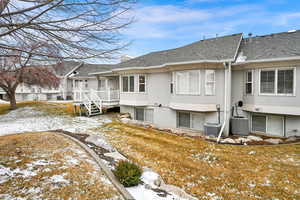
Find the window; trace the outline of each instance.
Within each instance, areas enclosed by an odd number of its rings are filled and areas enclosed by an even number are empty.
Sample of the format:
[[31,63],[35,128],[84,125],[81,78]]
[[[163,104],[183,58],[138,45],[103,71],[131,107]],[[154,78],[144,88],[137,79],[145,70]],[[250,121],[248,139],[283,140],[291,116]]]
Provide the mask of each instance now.
[[179,112],[178,115],[178,127],[190,128],[190,113]]
[[215,70],[205,70],[205,94],[208,95],[215,95]]
[[246,74],[246,83],[245,88],[246,94],[253,94],[253,71],[251,70],[252,71],[247,71]]
[[257,132],[266,133],[269,135],[275,136],[279,136],[283,137],[284,135],[284,118],[283,116],[275,115],[263,115],[253,114],[252,117],[252,131]]
[[153,109],[139,108],[135,108],[135,119],[141,121],[150,122],[148,123],[153,123],[153,111],[154,113]]
[[128,92],[129,90],[128,91],[129,87],[129,80],[128,76],[123,76],[122,79],[122,91],[124,92]]
[[266,133],[266,129],[267,125],[266,126],[267,121],[267,117],[263,115],[252,115],[252,131],[257,132],[261,132]]
[[101,79],[99,79],[98,82],[98,90],[100,91],[104,91],[105,89],[105,80]]
[[88,86],[88,80],[85,80],[85,87],[87,90]]
[[200,93],[200,71],[198,70],[192,70],[188,71],[184,71],[176,72],[176,93],[179,94],[190,94],[199,95]]
[[145,75],[139,75],[139,92],[145,92],[146,84],[146,80]]
[[135,119],[140,121],[144,121],[145,117],[144,119],[144,108],[136,108],[135,111]]
[[204,121],[204,115],[200,113],[196,113],[182,112],[178,112],[177,115],[177,123],[179,128],[188,128],[198,130],[203,130]]
[[294,85],[295,73],[295,69],[275,69],[273,70],[261,70],[260,75],[260,93],[263,94],[286,95],[293,95],[294,93]]
[[134,92],[134,76],[129,76],[129,90],[130,92]]
[[290,69],[286,70],[278,70],[278,76],[277,89],[277,93],[280,94],[293,94],[294,92],[294,71],[293,69]]
[[261,93],[271,94],[275,93],[275,72],[274,70],[268,71],[264,70],[262,71],[261,72],[260,88]]

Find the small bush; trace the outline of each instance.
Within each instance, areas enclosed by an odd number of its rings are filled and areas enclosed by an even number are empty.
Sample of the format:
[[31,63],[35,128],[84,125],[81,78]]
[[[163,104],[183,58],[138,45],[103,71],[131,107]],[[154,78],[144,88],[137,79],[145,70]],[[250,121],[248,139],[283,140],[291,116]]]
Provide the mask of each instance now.
[[142,170],[136,165],[135,164],[128,161],[119,161],[117,165],[115,171],[114,169],[114,174],[125,187],[135,186],[139,184],[140,182],[140,178],[142,174]]

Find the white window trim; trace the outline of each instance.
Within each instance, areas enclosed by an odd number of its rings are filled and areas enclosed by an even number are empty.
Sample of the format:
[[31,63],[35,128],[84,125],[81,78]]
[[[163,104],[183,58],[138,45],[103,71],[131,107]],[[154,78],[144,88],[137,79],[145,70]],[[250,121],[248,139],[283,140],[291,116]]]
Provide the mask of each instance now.
[[[176,127],[181,129],[185,129],[197,131],[200,131],[200,129],[197,129],[192,127],[193,121],[193,114],[196,115],[200,113],[194,112],[178,111],[177,112],[176,119],[177,117],[176,122],[177,123]],[[190,118],[189,127],[185,127],[179,126],[179,113],[182,113],[189,114]]]
[[[286,68],[280,67],[282,68],[273,68],[259,69],[259,96],[286,96],[295,97],[296,95],[296,79],[296,67],[290,67]],[[278,71],[283,70],[290,70],[288,69],[292,69],[294,74],[293,75],[293,94],[278,94],[278,90],[277,92],[278,86]],[[262,93],[261,90],[261,72],[263,71],[275,71],[275,80],[274,85],[275,83],[275,89],[274,93]]]
[[[254,133],[258,133],[266,135],[270,135],[272,136],[269,132],[269,127],[268,129],[269,121],[269,117],[270,115],[263,114],[257,113],[252,113],[251,116],[251,121],[250,125],[251,127],[251,131]],[[266,132],[254,131],[252,126],[253,122],[253,115],[262,116],[264,116],[266,119]],[[284,120],[285,122],[284,116],[280,116],[282,119],[283,130],[282,131],[283,135],[285,135],[285,124]]]
[[[120,85],[121,83],[121,87],[120,90],[121,88],[121,93],[135,93],[136,89],[135,80],[136,82],[136,76],[134,75],[122,75],[121,77],[121,81]],[[128,91],[123,91],[123,77],[127,77],[128,79]],[[132,77],[134,77],[134,91],[132,91],[134,92],[130,91],[130,77],[134,76]]]
[[[246,73],[245,83],[244,85],[245,91],[245,95],[252,96],[254,93],[254,70],[247,70]],[[251,93],[247,93],[247,84],[250,83],[251,83],[251,88]],[[252,82],[248,81],[248,73],[251,72],[251,73],[252,78],[251,76],[252,81],[250,81]]]
[[[192,95],[190,96],[195,95],[201,95],[201,70],[186,70],[182,71],[176,71],[175,74],[175,87],[176,89],[175,94],[178,95]],[[197,93],[179,93],[178,90],[178,86],[179,86],[177,78],[177,73],[187,73],[190,71],[198,71],[199,77],[198,75],[199,83],[199,88]],[[189,74],[188,75],[188,80],[190,79]],[[188,87],[190,87],[189,85]]]
[[[146,93],[147,91],[147,76],[144,74],[138,74],[137,78],[138,77],[137,81],[138,79],[138,93]],[[145,87],[145,91],[143,92],[140,91],[140,83],[139,79],[140,81],[140,76],[144,76],[145,77],[145,81],[144,85]]]
[[[254,113],[252,114],[251,115],[251,131],[254,133],[261,133],[265,134],[268,133],[268,119],[267,115]],[[253,130],[253,115],[262,116],[266,118],[266,132],[257,131]]]
[[[153,123],[154,121],[154,109],[152,108],[139,107],[135,107],[134,114],[134,119],[138,121],[142,121],[141,120],[137,120],[136,115],[136,109],[143,109],[144,111],[144,120],[141,122]],[[146,110],[152,110],[153,112],[152,121],[146,121]]]
[[[208,96],[215,96],[216,92],[216,71],[213,69],[209,69],[205,70],[205,95]],[[207,83],[213,83],[214,85],[213,90],[213,94],[207,94]],[[207,78],[207,71],[213,71],[214,75],[214,81],[208,81]]]

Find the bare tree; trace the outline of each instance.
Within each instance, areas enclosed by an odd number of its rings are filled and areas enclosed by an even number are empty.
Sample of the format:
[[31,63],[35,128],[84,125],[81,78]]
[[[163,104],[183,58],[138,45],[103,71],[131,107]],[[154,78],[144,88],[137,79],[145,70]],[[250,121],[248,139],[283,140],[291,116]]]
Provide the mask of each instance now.
[[120,31],[128,26],[132,21],[127,13],[131,8],[134,0],[0,0],[0,48],[11,50],[21,50],[19,44],[27,45],[33,42],[47,40],[49,45],[60,50],[59,58],[67,59],[112,58],[114,54],[126,46],[127,44],[123,42]]
[[44,54],[51,55],[55,56],[55,51],[47,44],[35,43],[29,46],[23,46],[22,51],[12,50],[7,50],[5,53],[6,57],[2,57],[0,65],[0,86],[6,93],[10,101],[11,109],[16,109],[16,99],[15,94],[18,86],[23,83],[30,85],[36,85],[38,86],[52,88],[52,87],[57,88],[60,81],[55,72],[56,68],[55,67],[59,64],[46,65],[46,62],[39,62],[39,64],[34,64],[35,57],[40,57],[36,59],[40,61],[41,57],[34,54]]
[[33,84],[43,86],[56,86],[58,80],[52,70],[48,67],[44,67],[45,62],[50,63],[54,66],[60,61],[64,59],[74,59],[78,60],[94,58],[103,59],[111,59],[117,53],[127,45],[122,39],[120,31],[130,25],[132,20],[127,13],[132,7],[134,0],[0,0],[0,87],[5,90],[10,100],[12,109],[16,107],[15,92],[17,87],[20,83]]

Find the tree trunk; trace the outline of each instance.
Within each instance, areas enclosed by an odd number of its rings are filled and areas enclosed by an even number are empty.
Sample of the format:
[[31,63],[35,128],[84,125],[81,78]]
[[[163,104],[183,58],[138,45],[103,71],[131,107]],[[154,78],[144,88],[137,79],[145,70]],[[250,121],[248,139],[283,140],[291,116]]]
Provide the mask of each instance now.
[[7,93],[9,98],[11,108],[9,109],[13,110],[17,108],[16,99],[15,95],[15,91],[16,90],[12,89]]

